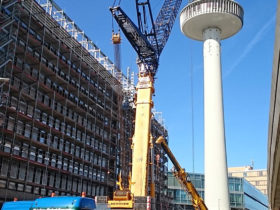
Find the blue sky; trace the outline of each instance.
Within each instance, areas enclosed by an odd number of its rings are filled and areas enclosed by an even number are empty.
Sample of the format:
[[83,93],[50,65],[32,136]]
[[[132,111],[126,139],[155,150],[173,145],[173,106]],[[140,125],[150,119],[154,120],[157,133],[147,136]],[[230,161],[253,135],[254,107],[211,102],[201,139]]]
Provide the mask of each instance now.
[[[267,162],[267,143],[271,80],[277,1],[273,0],[264,1],[260,0],[251,1],[245,0],[237,1],[243,6],[245,14],[244,19],[244,25],[241,31],[233,37],[221,42],[222,48],[222,62],[225,127],[228,167],[248,165],[254,162],[255,169],[266,168]],[[161,55],[155,88],[155,94],[154,101],[156,110],[162,112],[169,135],[170,147],[180,163],[189,172],[193,171],[202,173],[204,169],[203,116],[203,70],[202,43],[188,39],[180,31],[178,17],[168,42]],[[67,14],[92,40],[113,61],[113,47],[111,43],[112,18],[108,8],[113,4],[113,0],[100,1],[84,0],[80,1],[72,0],[54,0]],[[121,48],[122,58],[121,62],[123,71],[129,66],[137,73],[137,69],[135,64],[136,54],[123,35],[123,42]],[[120,5],[130,17],[135,20],[135,6],[133,0],[123,0]],[[154,17],[160,8],[163,0],[151,0]],[[193,98],[191,88],[191,80],[193,84]],[[118,28],[116,23],[113,23],[116,31]],[[186,4],[186,0],[182,4],[182,9]],[[194,157],[192,146],[194,140]],[[195,164],[193,169],[193,156]],[[194,131],[192,135],[192,126]]]

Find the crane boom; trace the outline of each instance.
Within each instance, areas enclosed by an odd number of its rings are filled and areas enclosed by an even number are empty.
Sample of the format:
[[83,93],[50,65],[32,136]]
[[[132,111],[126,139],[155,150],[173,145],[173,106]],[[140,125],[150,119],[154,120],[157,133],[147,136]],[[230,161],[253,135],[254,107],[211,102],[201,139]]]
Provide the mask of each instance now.
[[160,55],[168,39],[170,34],[177,15],[182,2],[182,0],[165,0],[163,5],[156,19],[155,24],[155,28],[157,40],[154,40],[152,36],[151,41],[151,43],[154,48],[157,49],[156,47],[158,44],[158,50],[157,54]]
[[[145,66],[145,71],[153,76],[156,74],[158,68],[159,62],[159,57],[168,39],[180,7],[182,0],[165,0],[161,9],[156,19],[155,23],[153,22],[150,24],[152,25],[149,34],[143,25],[147,24],[141,22],[141,17],[140,11],[138,7],[148,5],[150,16],[153,21],[152,17],[149,0],[140,3],[136,0],[138,20],[138,28],[133,22],[119,6],[114,7],[109,9],[113,16],[125,35],[132,46],[135,50],[140,60]],[[142,16],[146,16],[145,14]]]
[[125,35],[132,46],[136,52],[140,60],[147,65],[149,69],[147,70],[151,72],[151,73],[155,73],[152,69],[157,69],[158,63],[158,58],[156,52],[154,48],[150,43],[147,38],[133,22],[119,6],[116,7],[110,8],[110,10],[113,16]]
[[168,146],[164,138],[165,137],[160,136],[157,140],[156,143],[161,145],[164,151],[166,152],[174,166],[177,172],[174,173],[176,177],[180,182],[186,189],[190,194],[192,197],[192,202],[195,209],[200,210],[206,210],[208,209],[205,204],[203,200],[198,193],[192,183],[188,178],[188,174],[185,171],[180,165],[171,151]]
[[[135,128],[132,145],[133,150],[132,157],[132,165],[131,192],[132,196],[124,202],[121,201],[122,197],[117,194],[113,194],[115,195],[111,202],[111,208],[117,208],[131,205],[133,197],[144,197],[148,196],[148,184],[149,168],[152,152],[148,152],[152,147],[151,124],[151,110],[153,106],[152,98],[154,91],[154,78],[158,68],[159,57],[168,39],[182,0],[165,0],[162,8],[155,22],[153,20],[150,0],[135,0],[137,13],[138,28],[133,22],[119,6],[110,8],[112,14],[119,26],[130,43],[135,50],[138,56],[138,60],[137,64],[139,69],[137,89],[136,105]],[[155,186],[151,178],[151,185],[150,189],[152,198],[155,196]]]

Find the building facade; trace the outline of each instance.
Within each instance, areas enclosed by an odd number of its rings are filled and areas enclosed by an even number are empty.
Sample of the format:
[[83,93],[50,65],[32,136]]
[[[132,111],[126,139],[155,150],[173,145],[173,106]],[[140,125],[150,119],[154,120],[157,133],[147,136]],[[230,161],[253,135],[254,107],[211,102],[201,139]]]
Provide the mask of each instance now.
[[[1,35],[0,44],[0,77],[9,79],[8,83],[0,81],[0,203],[17,197],[19,200],[32,199],[42,196],[50,196],[53,191],[57,195],[80,195],[83,191],[89,196],[106,195],[111,196],[116,186],[117,175],[122,171],[127,179],[131,166],[131,139],[133,132],[134,109],[130,104],[124,107],[124,90],[123,82],[126,78],[119,72],[115,72],[114,64],[106,56],[53,1],[48,0],[40,1],[33,0],[19,1],[9,0],[0,2]],[[161,181],[157,184],[164,187],[167,195],[167,174],[165,177],[167,159],[159,163]],[[154,137],[162,133],[167,137],[167,131],[155,119],[152,124]],[[157,197],[161,200],[161,194]]]
[[248,182],[254,186],[259,190],[265,195],[267,195],[267,171],[266,169],[262,169],[254,170],[252,166],[246,166],[242,167],[232,167],[228,168],[228,170],[229,176],[234,177],[238,177],[245,178]]
[[279,171],[280,163],[279,136],[280,136],[279,132],[280,108],[279,80],[280,62],[280,38],[279,40],[280,32],[280,1],[278,0],[278,5],[276,17],[275,37],[274,48],[274,53],[272,74],[271,89],[270,106],[269,119],[268,142],[268,192],[269,201],[271,209],[280,209],[280,169]]
[[[267,197],[247,181],[243,178],[233,177],[229,177],[228,180],[229,184],[230,200],[230,209],[235,210],[244,210],[249,209],[260,210],[264,210],[268,209],[268,204]],[[174,176],[172,172],[168,172],[168,194],[171,199],[172,209],[193,209],[190,195],[188,195]],[[204,175],[202,174],[190,173],[189,176],[196,189],[202,198],[204,198]]]

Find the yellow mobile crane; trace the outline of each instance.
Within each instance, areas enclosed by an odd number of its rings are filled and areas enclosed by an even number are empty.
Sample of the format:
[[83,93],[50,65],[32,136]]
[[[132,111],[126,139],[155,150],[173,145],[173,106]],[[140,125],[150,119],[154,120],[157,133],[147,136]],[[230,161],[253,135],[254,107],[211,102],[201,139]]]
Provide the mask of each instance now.
[[[147,207],[136,207],[136,200],[149,200],[148,196],[155,197],[155,187],[153,181],[153,174],[148,175],[150,159],[153,155],[152,148],[151,123],[151,110],[153,106],[152,98],[154,91],[154,80],[158,67],[159,57],[167,41],[178,12],[181,4],[182,0],[165,0],[155,22],[153,19],[151,7],[149,0],[135,0],[137,13],[138,28],[133,22],[119,6],[113,6],[110,10],[113,16],[124,34],[138,55],[137,64],[139,69],[137,89],[136,106],[135,128],[132,145],[132,175],[129,189],[123,189],[122,185],[118,184],[121,189],[114,192],[113,200],[108,202],[111,208],[126,209],[130,208],[138,209],[142,209]],[[148,177],[151,177],[150,195],[148,195]]]
[[192,198],[192,202],[195,209],[198,210],[206,210],[208,209],[205,204],[203,200],[198,193],[192,183],[189,179],[188,175],[185,171],[180,165],[171,151],[168,146],[164,138],[165,137],[160,136],[156,141],[156,143],[161,145],[163,149],[167,154],[172,162],[177,172],[174,172],[175,177],[178,179],[181,184],[190,194]]

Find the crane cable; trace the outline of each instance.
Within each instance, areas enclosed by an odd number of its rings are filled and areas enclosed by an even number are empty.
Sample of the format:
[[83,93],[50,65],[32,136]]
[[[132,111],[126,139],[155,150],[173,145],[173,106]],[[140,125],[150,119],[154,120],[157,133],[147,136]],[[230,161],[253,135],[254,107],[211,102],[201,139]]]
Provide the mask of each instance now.
[[190,76],[191,95],[191,113],[192,135],[192,158],[193,174],[195,171],[195,154],[194,149],[195,151],[194,138],[194,95],[193,74],[193,58],[192,41],[190,44]]
[[[114,32],[114,19],[112,14],[112,32]],[[115,7],[116,3],[117,0],[114,0],[112,7],[113,9]],[[120,5],[121,1],[122,0],[119,0],[118,5]],[[119,28],[119,30],[120,30],[120,29]]]

